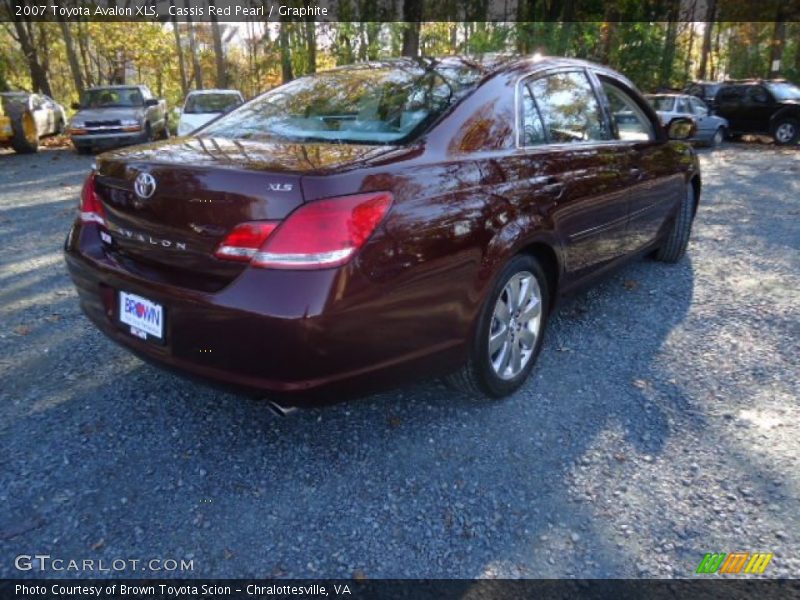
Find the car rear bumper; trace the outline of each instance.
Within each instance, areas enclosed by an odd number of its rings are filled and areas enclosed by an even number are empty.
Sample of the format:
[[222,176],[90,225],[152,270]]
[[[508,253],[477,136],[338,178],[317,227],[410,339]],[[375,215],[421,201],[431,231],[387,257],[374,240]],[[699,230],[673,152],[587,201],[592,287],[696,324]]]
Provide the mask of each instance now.
[[[248,269],[217,293],[201,292],[146,280],[122,268],[102,247],[97,225],[76,223],[65,242],[65,259],[84,313],[108,337],[149,361],[171,369],[248,392],[291,394],[290,405],[337,401],[339,392],[378,389],[404,381],[409,375],[435,374],[455,367],[462,358],[463,344],[453,339],[442,341],[441,336],[415,337],[416,331],[434,332],[437,328],[418,323],[411,328],[387,311],[381,311],[382,292],[359,285],[351,293],[347,283],[354,275],[339,269],[300,271]],[[164,343],[140,340],[119,322],[119,291],[136,294],[164,306],[165,316]]]

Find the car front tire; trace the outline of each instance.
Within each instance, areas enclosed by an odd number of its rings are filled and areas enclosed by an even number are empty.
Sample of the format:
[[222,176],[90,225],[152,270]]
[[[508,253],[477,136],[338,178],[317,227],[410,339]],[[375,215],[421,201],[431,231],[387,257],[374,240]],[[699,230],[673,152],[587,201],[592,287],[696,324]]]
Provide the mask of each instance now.
[[792,145],[797,144],[800,139],[800,121],[792,118],[785,118],[777,122],[774,127],[773,136],[775,143],[779,145]]
[[15,151],[20,154],[38,153],[39,143],[38,131],[33,116],[28,112],[22,112],[14,117],[12,125],[13,133],[12,146]]
[[695,212],[695,193],[693,185],[689,183],[686,187],[686,192],[673,222],[672,227],[665,241],[656,252],[655,257],[659,261],[671,263],[677,263],[685,254],[689,240]]
[[447,377],[446,381],[452,387],[470,396],[501,398],[511,394],[521,387],[531,372],[541,349],[550,305],[550,291],[547,278],[541,264],[531,255],[517,255],[503,270],[485,301],[480,313],[470,345],[468,359],[461,369]]
[[723,127],[719,127],[715,132],[711,139],[709,146],[715,148],[721,145],[725,138],[725,132]]

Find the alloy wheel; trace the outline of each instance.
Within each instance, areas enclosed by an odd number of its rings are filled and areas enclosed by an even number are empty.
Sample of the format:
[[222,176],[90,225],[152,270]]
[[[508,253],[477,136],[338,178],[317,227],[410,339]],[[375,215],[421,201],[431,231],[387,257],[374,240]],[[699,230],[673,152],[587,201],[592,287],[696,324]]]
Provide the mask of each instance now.
[[784,122],[777,127],[775,131],[775,136],[778,141],[782,143],[787,143],[794,137],[795,133],[795,127],[792,123]]
[[541,290],[535,276],[526,270],[515,274],[507,283],[496,302],[491,323],[488,342],[490,363],[496,375],[505,380],[513,379],[523,371],[531,359],[541,328],[541,313],[542,301]]

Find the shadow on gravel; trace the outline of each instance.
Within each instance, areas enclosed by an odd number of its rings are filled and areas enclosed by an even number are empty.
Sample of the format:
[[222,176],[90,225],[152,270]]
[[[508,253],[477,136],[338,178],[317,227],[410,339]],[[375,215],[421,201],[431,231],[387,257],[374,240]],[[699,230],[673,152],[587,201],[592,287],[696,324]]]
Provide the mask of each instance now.
[[[7,490],[0,524],[31,521],[36,528],[15,540],[0,540],[0,551],[7,554],[20,543],[64,556],[138,556],[145,547],[149,556],[196,556],[196,576],[351,575],[356,568],[379,577],[559,576],[579,572],[585,576],[634,575],[638,550],[611,546],[596,513],[573,495],[569,481],[577,468],[592,468],[598,437],[620,434],[616,460],[623,468],[630,453],[656,456],[672,433],[669,415],[686,409],[687,401],[658,356],[665,339],[685,317],[692,299],[693,277],[689,259],[676,266],[640,261],[596,288],[565,303],[553,321],[531,383],[507,401],[478,403],[457,396],[437,382],[428,382],[327,408],[302,411],[282,420],[272,416],[263,403],[211,390],[145,366],[106,340],[64,304],[76,302],[74,296],[60,301],[50,310],[67,316],[66,329],[48,341],[44,325],[31,332],[27,346],[48,344],[50,355],[73,357],[67,368],[39,355],[19,367],[14,378],[24,384],[9,392],[29,408],[17,412],[11,426],[25,435],[0,435],[0,453],[10,458],[0,475],[0,488]],[[668,296],[653,288],[627,285],[653,271],[672,280]],[[30,404],[49,394],[54,402]]]

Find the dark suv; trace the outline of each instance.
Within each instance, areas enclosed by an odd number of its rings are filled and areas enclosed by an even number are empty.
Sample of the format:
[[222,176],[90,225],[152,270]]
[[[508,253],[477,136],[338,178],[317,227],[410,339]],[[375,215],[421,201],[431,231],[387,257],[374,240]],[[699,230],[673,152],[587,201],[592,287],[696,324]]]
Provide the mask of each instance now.
[[728,82],[716,93],[716,113],[729,121],[729,132],[732,136],[748,133],[772,136],[777,144],[784,145],[796,144],[800,139],[800,87],[783,80]]
[[700,98],[709,108],[713,113],[716,107],[715,101],[716,95],[720,88],[724,85],[722,82],[704,81],[695,81],[685,88],[682,93]]

